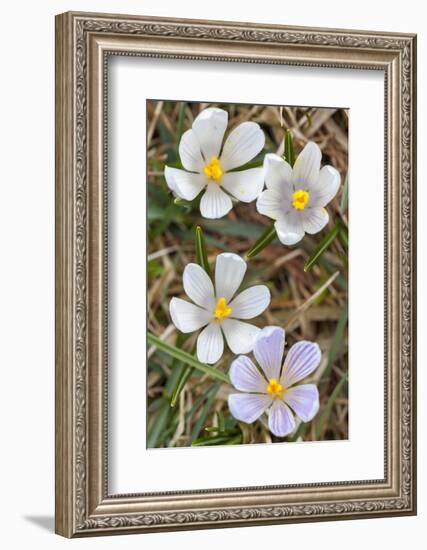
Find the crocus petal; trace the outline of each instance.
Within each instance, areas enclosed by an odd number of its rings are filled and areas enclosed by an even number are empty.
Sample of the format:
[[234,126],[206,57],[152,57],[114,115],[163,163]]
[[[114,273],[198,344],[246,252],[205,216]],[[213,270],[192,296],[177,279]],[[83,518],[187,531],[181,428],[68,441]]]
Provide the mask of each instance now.
[[264,184],[264,178],[263,169],[262,167],[227,173],[222,177],[221,184],[229,193],[237,199],[243,202],[248,203],[256,199],[262,191]]
[[279,379],[285,343],[285,330],[279,327],[273,326],[267,326],[261,330],[257,337],[254,348],[254,356],[268,379],[274,378],[277,380]]
[[267,189],[277,192],[280,196],[287,197],[290,202],[293,193],[292,180],[292,168],[286,161],[276,154],[267,154],[264,158],[264,163],[263,165]]
[[284,213],[291,207],[289,201],[285,200],[281,194],[274,190],[268,189],[261,193],[257,200],[256,205],[257,211],[261,214],[267,216],[271,219],[278,220],[284,217]]
[[230,302],[229,306],[232,310],[231,317],[241,319],[251,319],[261,314],[268,306],[271,300],[271,295],[269,289],[264,285],[257,285],[243,291],[239,294]]
[[210,278],[202,267],[196,264],[192,263],[185,267],[183,275],[183,286],[187,296],[198,305],[205,309],[206,309],[213,313],[215,306],[215,297],[213,284]]
[[280,241],[284,244],[289,246],[297,243],[303,238],[304,234],[304,230],[302,224],[302,220],[299,212],[295,211],[290,211],[274,223],[277,235]]
[[319,393],[317,387],[313,384],[303,384],[289,389],[285,394],[284,400],[293,410],[303,422],[308,422],[316,415],[319,409]]
[[227,318],[222,321],[222,328],[229,347],[234,354],[239,354],[251,352],[255,343],[256,337],[260,330],[259,328],[247,323],[234,319]]
[[206,178],[204,175],[196,173],[188,172],[184,170],[173,168],[166,166],[165,169],[165,178],[169,188],[177,194],[181,198],[190,201],[194,199],[202,190],[206,186],[207,182]]
[[333,167],[328,165],[323,167],[320,171],[318,182],[310,188],[310,205],[324,207],[334,198],[339,188],[341,179],[338,171]]
[[321,151],[318,145],[313,142],[309,142],[304,148],[297,158],[294,164],[292,178],[295,189],[302,188],[308,190],[317,183],[319,176],[321,157]]
[[228,121],[228,114],[225,110],[217,108],[207,108],[200,112],[200,113],[195,119],[192,125],[192,128],[196,135],[203,155],[206,162],[209,162],[213,156],[219,157],[222,142]]
[[295,428],[295,419],[290,409],[282,400],[276,399],[269,411],[269,417],[268,422],[270,431],[278,437],[284,437],[292,432]]
[[214,364],[221,358],[224,348],[224,340],[218,323],[212,322],[199,334],[197,341],[197,359],[203,363]]
[[179,146],[179,154],[182,164],[187,171],[203,173],[204,161],[201,153],[200,144],[194,131],[191,129],[188,130],[182,135]]
[[226,140],[223,149],[220,160],[221,165],[225,171],[242,166],[251,160],[263,149],[265,142],[265,137],[263,132],[258,124],[253,122],[243,122],[232,131]]
[[215,271],[215,281],[216,295],[217,299],[224,297],[227,302],[229,302],[241,284],[247,267],[246,262],[238,255],[231,253],[222,253],[217,256]]
[[301,213],[302,226],[305,232],[309,234],[315,234],[322,230],[327,224],[329,219],[329,215],[325,208],[321,207],[305,208]]
[[232,362],[229,373],[230,379],[234,387],[240,391],[264,393],[266,392],[267,385],[266,381],[254,364],[247,356],[241,355]]
[[208,324],[211,317],[211,313],[193,304],[179,298],[175,297],[171,299],[169,308],[173,324],[183,333],[188,333],[193,332]]
[[216,219],[225,216],[232,208],[232,202],[230,197],[226,193],[222,191],[219,185],[213,182],[209,182],[205,193],[204,193],[200,203],[200,212],[203,217],[211,219]]
[[321,352],[318,344],[307,341],[300,341],[291,347],[286,357],[281,378],[282,384],[287,388],[299,381],[305,378],[315,370],[319,366],[321,358]]
[[258,419],[271,403],[271,399],[269,396],[260,394],[230,394],[228,398],[228,404],[231,414],[238,420],[249,424]]

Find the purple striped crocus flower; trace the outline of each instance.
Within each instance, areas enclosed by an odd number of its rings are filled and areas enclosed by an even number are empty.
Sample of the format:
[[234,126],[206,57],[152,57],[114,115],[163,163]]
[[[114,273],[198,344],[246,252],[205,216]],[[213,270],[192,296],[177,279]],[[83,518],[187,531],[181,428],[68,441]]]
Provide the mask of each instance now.
[[321,352],[318,344],[307,341],[300,341],[291,347],[282,366],[282,362],[285,343],[285,332],[281,327],[269,326],[261,330],[256,339],[253,352],[260,369],[246,356],[242,355],[233,361],[230,370],[230,378],[234,387],[242,393],[230,394],[228,400],[230,412],[237,420],[247,423],[252,423],[260,417],[264,412],[268,411],[268,423],[270,431],[278,437],[284,437],[294,431],[295,423],[294,412],[304,423],[312,420],[319,410],[319,393],[315,384],[296,384],[312,373],[319,366],[321,358]]

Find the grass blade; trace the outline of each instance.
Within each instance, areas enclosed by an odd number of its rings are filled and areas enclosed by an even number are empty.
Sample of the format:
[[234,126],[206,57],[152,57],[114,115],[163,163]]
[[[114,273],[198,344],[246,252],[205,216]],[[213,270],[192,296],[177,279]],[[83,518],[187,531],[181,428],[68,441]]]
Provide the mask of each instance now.
[[158,337],[149,332],[148,331],[147,336],[148,343],[157,347],[161,351],[182,362],[197,369],[202,372],[209,375],[214,378],[223,382],[230,383],[229,377],[224,372],[199,362],[194,356],[163,341]]
[[196,249],[196,253],[197,263],[205,270],[207,274],[211,277],[211,273],[209,265],[207,253],[202,230],[200,226],[197,225],[195,233]]
[[318,260],[329,247],[339,233],[342,224],[338,221],[329,233],[323,238],[319,244],[312,253],[306,262],[304,266],[304,272],[308,272],[317,262]]
[[322,375],[322,382],[327,380],[329,376],[339,351],[342,341],[345,329],[347,325],[348,317],[348,304],[346,303],[341,312],[332,341],[331,346],[329,353],[328,362],[326,367]]
[[323,426],[325,422],[328,418],[330,414],[335,401],[339,396],[348,378],[348,372],[344,374],[335,387],[326,404],[320,416],[315,429],[316,439],[319,439],[322,433]]
[[248,260],[253,258],[267,246],[273,241],[276,236],[276,230],[275,232],[274,222],[268,226],[258,239],[254,245],[250,248],[246,254],[246,259]]
[[295,154],[293,144],[293,139],[291,130],[287,129],[285,132],[284,145],[284,153],[285,159],[291,167],[293,167],[295,162]]
[[177,402],[181,392],[186,383],[190,377],[193,371],[193,367],[187,365],[182,371],[180,375],[175,388],[171,397],[170,406],[173,407],[175,406]]

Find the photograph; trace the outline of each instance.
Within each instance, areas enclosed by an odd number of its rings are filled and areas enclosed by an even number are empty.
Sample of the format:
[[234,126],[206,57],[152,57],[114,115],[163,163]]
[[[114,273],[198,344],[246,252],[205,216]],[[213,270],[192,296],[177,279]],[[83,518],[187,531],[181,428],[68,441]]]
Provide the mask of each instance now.
[[349,225],[348,134],[350,109],[329,107],[196,102],[147,99],[146,160],[147,176],[147,364],[140,367],[147,370],[147,448],[166,448],[349,440],[349,384],[348,315]]

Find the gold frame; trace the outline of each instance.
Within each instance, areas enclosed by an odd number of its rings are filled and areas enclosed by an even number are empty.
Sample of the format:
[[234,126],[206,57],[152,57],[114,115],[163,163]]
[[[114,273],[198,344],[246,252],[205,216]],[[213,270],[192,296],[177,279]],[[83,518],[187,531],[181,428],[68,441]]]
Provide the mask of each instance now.
[[[416,312],[415,123],[416,95],[416,36],[408,34],[288,27],[255,24],[80,13],[66,13],[56,17],[56,395],[56,533],[69,537],[155,531],[405,515],[416,514],[416,434],[415,411]],[[361,68],[385,71],[385,120],[386,258],[385,465],[385,479],[289,486],[191,491],[137,495],[107,495],[106,413],[106,381],[105,248],[106,62],[109,55],[129,55],[237,62],[291,64],[303,66]]]

